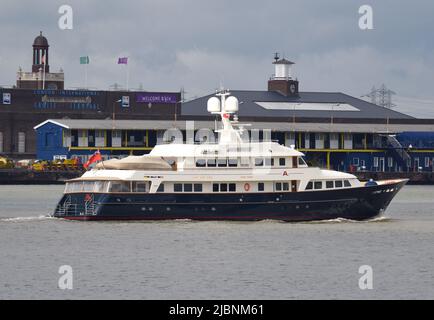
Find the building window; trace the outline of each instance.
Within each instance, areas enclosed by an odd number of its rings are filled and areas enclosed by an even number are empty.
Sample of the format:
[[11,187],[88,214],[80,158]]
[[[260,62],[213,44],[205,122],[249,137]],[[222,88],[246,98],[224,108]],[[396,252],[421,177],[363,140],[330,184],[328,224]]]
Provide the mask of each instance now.
[[113,130],[112,133],[112,147],[121,147],[122,145],[122,132],[119,130]]
[[264,183],[258,183],[258,191],[264,191]]
[[25,152],[25,148],[26,138],[25,132],[18,132],[18,153],[23,153]]
[[393,167],[393,158],[392,157],[388,157],[388,166],[389,168]]
[[378,166],[379,161],[378,157],[374,157],[373,160],[373,165],[376,169]]
[[71,145],[71,131],[66,129],[64,130],[63,131],[63,147],[70,147]]

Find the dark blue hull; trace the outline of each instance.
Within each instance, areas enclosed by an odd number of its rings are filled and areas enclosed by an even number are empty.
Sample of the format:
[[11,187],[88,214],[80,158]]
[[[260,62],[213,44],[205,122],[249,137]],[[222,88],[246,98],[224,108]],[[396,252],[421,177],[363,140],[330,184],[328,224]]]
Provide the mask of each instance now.
[[256,220],[273,219],[285,221],[308,221],[341,218],[357,220],[363,220],[373,218],[385,210],[398,191],[403,187],[407,180],[395,180],[383,185],[355,188],[329,190],[309,192],[254,193],[241,194],[237,193],[165,194],[160,193],[150,194],[136,194],[132,193],[114,194],[90,193],[65,194],[55,209],[54,217],[78,220],[155,220],[178,219],[209,220]]

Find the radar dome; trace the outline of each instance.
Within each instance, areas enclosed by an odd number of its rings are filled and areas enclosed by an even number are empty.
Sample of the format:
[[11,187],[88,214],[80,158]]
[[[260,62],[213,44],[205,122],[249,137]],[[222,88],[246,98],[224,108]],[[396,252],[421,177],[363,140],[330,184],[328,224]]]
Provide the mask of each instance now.
[[237,98],[233,96],[231,96],[227,98],[225,104],[225,111],[228,112],[237,112],[239,108],[239,103]]
[[211,97],[207,102],[207,108],[208,112],[220,112],[220,99],[219,99],[216,97]]

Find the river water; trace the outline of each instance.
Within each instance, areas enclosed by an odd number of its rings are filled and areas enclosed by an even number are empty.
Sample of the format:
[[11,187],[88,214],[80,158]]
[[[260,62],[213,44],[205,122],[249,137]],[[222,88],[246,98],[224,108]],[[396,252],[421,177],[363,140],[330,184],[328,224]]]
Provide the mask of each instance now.
[[[434,299],[434,186],[406,186],[393,201],[383,217],[367,222],[356,222],[341,220],[307,223],[288,223],[272,221],[252,222],[203,222],[181,221],[153,222],[75,222],[46,217],[53,209],[62,192],[64,186],[0,186],[0,299],[208,299],[415,299]],[[371,266],[373,274],[373,289],[360,290],[359,285],[359,268],[362,264]],[[59,289],[59,266],[67,265],[72,268],[72,290]]]

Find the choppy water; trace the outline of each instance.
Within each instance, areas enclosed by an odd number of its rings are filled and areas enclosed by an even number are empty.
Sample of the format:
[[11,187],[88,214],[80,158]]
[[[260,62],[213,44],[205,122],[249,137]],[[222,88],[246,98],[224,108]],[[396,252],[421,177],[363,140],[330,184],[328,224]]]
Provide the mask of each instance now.
[[[434,186],[406,186],[393,201],[385,216],[369,222],[355,222],[337,219],[332,221],[307,223],[285,223],[272,221],[252,222],[202,222],[180,221],[154,222],[76,222],[47,218],[61,194],[63,186],[0,186],[0,299],[20,298],[79,299],[89,298],[154,299],[340,299],[349,298],[374,299],[407,298],[434,299]],[[360,275],[358,271],[360,265],[372,265],[374,278],[372,290],[360,290],[358,284]],[[58,289],[60,265],[70,265],[73,270],[73,290]]]

